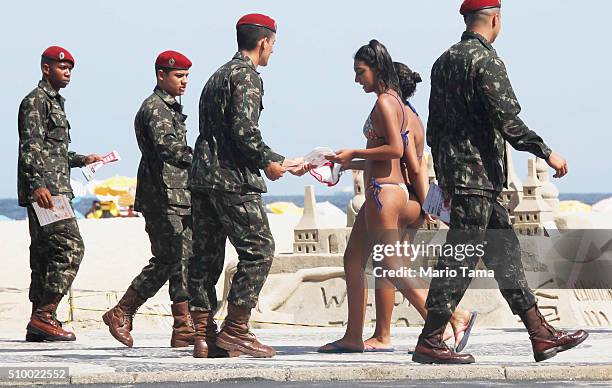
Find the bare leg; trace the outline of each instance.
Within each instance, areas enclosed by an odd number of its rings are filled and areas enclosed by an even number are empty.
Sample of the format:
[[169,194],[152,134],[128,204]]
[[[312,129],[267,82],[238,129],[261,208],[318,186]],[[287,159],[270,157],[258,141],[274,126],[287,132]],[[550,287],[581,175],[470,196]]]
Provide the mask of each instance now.
[[329,350],[338,347],[345,349],[358,350],[363,350],[363,328],[365,317],[365,308],[366,298],[364,290],[367,292],[367,288],[364,269],[366,261],[369,256],[369,248],[367,247],[366,238],[364,208],[363,206],[356,218],[347,246],[344,256],[344,265],[347,295],[348,313],[347,325],[345,335],[331,345],[326,345],[320,348],[321,351]]
[[[368,232],[371,239],[373,236],[377,243],[385,243],[379,239],[385,234],[398,229],[399,216],[401,211],[401,206],[406,204],[406,197],[398,187],[389,186],[379,194],[384,205],[382,209],[378,209],[373,200],[364,204],[366,208]],[[391,282],[384,278],[376,278],[375,296],[376,316],[376,326],[374,334],[364,343],[367,347],[376,348],[387,348],[391,347],[391,340],[390,335],[392,314],[395,302],[395,288]],[[398,236],[400,233],[391,233]]]
[[364,344],[368,347],[378,348],[385,347],[390,347],[391,343],[390,332],[392,314],[395,302],[395,288],[388,280],[380,278],[382,279],[376,279],[375,297],[376,319],[376,325],[374,333],[371,338],[365,341]]

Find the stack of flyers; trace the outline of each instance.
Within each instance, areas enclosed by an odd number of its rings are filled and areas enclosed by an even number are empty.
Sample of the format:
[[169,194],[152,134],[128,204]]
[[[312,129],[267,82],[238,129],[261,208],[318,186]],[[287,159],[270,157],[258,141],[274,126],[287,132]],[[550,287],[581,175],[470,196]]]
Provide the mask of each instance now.
[[40,207],[35,201],[32,205],[39,221],[40,226],[44,226],[65,219],[75,218],[75,215],[69,200],[63,194],[58,196],[52,196],[53,209],[47,209]]
[[432,183],[429,188],[429,190],[422,208],[427,213],[432,215],[448,225],[450,222],[450,214],[451,210],[450,205],[450,200],[447,199],[448,197],[444,190],[437,185]]
[[106,164],[121,160],[117,151],[114,150],[108,154],[102,157],[102,161],[95,162],[87,165],[81,168],[83,174],[87,181],[91,181],[94,175],[99,168]]

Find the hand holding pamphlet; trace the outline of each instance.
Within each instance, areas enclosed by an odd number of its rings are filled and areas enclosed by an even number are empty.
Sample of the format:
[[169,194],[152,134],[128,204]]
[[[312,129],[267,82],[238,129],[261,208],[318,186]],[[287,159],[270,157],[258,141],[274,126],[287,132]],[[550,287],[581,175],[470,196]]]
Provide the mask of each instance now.
[[96,171],[104,165],[110,163],[121,160],[117,151],[113,150],[112,152],[102,157],[102,161],[95,162],[87,165],[81,168],[83,174],[87,181],[91,181]]
[[335,156],[335,152],[327,147],[317,147],[304,156],[304,162],[313,166],[318,167],[323,165],[328,162],[325,156]]
[[38,219],[41,227],[65,219],[76,218],[70,202],[67,197],[63,195],[51,197],[53,205],[53,209],[47,209],[40,207],[35,201],[32,205]]
[[304,156],[304,162],[313,166],[315,168],[308,172],[319,182],[325,184],[329,187],[335,186],[339,181],[341,174],[341,164],[336,164],[326,159],[327,156],[335,156],[336,154],[333,150],[328,147],[317,147],[311,151],[311,152]]
[[451,209],[450,205],[450,201],[447,194],[436,184],[432,183],[430,185],[428,193],[426,197],[425,202],[422,207],[425,212],[434,216],[439,219],[446,224],[450,224],[450,213]]

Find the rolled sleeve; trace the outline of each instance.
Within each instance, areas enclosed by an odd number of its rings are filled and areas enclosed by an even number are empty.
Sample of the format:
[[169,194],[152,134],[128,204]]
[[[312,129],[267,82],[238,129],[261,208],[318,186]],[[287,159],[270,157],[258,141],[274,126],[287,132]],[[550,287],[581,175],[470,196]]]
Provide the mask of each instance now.
[[68,154],[70,168],[81,167],[85,166],[86,162],[85,161],[87,156],[79,154],[71,150]]

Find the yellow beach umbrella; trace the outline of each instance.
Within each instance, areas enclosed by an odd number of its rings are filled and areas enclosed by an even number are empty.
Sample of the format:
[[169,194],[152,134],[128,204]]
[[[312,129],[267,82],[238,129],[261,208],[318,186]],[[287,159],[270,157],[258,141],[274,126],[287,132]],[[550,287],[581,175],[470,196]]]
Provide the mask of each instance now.
[[275,214],[294,215],[303,215],[303,209],[297,206],[291,202],[275,202],[267,205],[266,204],[266,208],[271,212]]
[[132,178],[123,176],[115,176],[100,182],[94,186],[93,191],[94,194],[100,197],[114,197],[118,201],[120,206],[128,206],[133,204],[134,200],[136,184],[136,178]]
[[579,201],[573,200],[569,200],[567,201],[561,201],[559,204],[559,211],[562,212],[589,212],[593,211],[591,206]]

